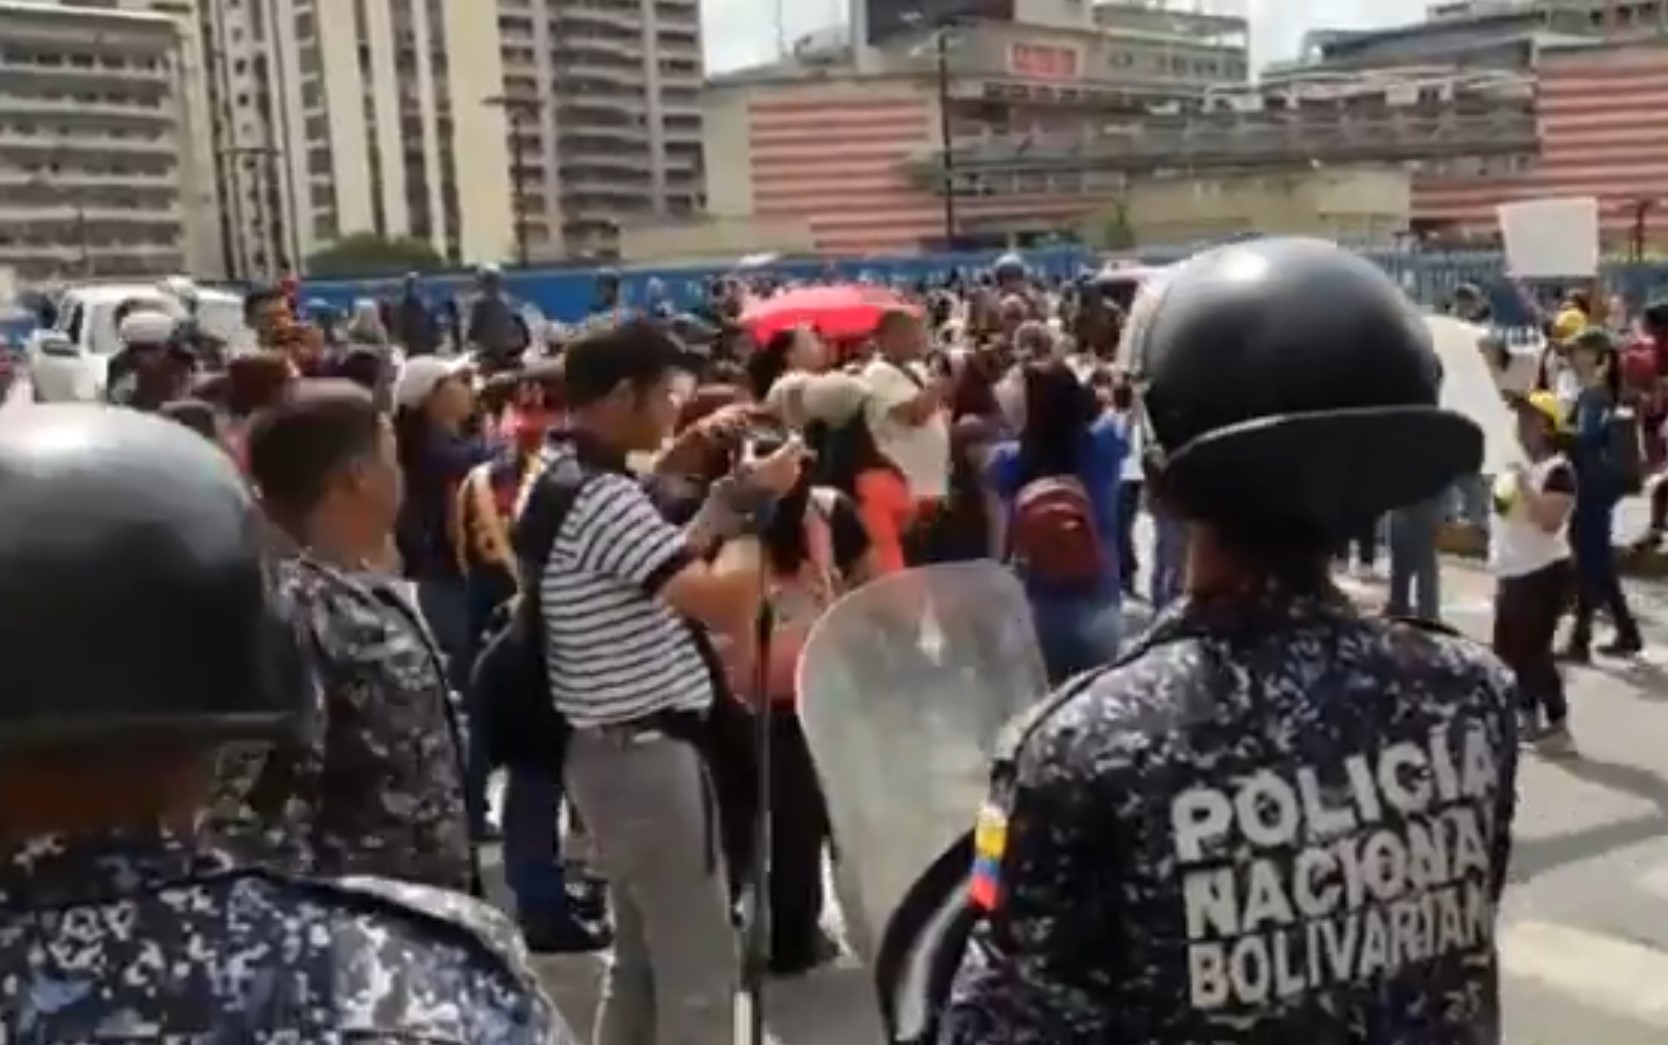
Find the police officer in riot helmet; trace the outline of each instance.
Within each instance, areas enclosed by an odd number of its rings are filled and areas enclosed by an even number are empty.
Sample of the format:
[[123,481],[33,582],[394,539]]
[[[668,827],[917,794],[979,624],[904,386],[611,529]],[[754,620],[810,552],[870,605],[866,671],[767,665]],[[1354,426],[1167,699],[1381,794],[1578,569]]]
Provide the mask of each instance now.
[[972,897],[982,913],[940,1022],[941,1041],[956,1043],[1420,1043],[1498,1042],[1501,1032],[1493,928],[1510,845],[1517,703],[1508,672],[1484,649],[1436,626],[1364,616],[1331,586],[1328,557],[1337,540],[1394,507],[1426,499],[1480,466],[1482,435],[1470,421],[1438,408],[1439,369],[1423,323],[1395,285],[1371,263],[1321,241],[1269,238],[1200,254],[1165,280],[1154,308],[1131,334],[1131,368],[1144,387],[1151,489],[1190,523],[1189,594],[1114,664],[1074,679],[1013,728],[999,751],[976,834]]
[[267,596],[263,522],[234,464],[199,436],[165,419],[103,406],[65,406],[0,414],[0,657],[7,679],[0,691],[0,1040],[70,1042],[120,1038],[333,1041],[349,1030],[369,1040],[547,1043],[572,1039],[530,976],[512,929],[492,912],[459,895],[372,879],[309,883],[233,862],[198,835],[198,814],[210,794],[216,754],[230,745],[270,746],[305,724],[307,688],[290,629]]

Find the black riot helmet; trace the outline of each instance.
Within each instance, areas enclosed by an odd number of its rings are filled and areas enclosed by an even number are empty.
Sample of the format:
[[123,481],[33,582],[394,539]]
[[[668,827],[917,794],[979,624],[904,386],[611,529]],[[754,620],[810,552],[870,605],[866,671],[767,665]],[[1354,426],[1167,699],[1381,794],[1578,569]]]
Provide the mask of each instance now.
[[214,746],[230,741],[269,742],[297,724],[304,705],[293,632],[274,611],[263,561],[265,524],[232,460],[217,447],[172,421],[121,408],[61,405],[0,412],[0,660],[6,679],[0,690],[0,758],[15,752],[167,741]]
[[1227,246],[1198,255],[1164,275],[1147,310],[1132,319],[1128,362],[1141,385],[1150,441],[1147,469],[1167,503],[1187,518],[1221,524],[1238,532],[1337,538],[1368,524],[1386,511],[1434,496],[1457,478],[1480,468],[1483,434],[1469,419],[1438,407],[1441,371],[1425,321],[1390,278],[1371,262],[1328,242],[1313,239],[1271,238]]

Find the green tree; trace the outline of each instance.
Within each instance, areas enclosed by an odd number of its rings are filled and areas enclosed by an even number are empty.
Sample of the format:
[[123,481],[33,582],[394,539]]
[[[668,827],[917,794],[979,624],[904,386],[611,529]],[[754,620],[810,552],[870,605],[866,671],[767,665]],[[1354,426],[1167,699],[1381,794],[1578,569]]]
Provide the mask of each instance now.
[[1127,202],[1121,197],[1116,199],[1107,207],[1091,216],[1083,238],[1094,247],[1104,250],[1127,250],[1137,246],[1137,237],[1131,223]]
[[306,272],[313,277],[345,277],[430,271],[446,268],[446,261],[425,241],[409,237],[385,238],[371,232],[356,232],[348,235],[308,257]]

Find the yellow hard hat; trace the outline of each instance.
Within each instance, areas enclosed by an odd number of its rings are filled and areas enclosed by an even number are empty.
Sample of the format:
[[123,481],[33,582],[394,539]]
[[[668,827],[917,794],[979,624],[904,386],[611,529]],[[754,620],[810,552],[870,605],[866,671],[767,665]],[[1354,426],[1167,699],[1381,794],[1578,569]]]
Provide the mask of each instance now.
[[1530,393],[1524,400],[1525,405],[1546,419],[1555,431],[1566,431],[1566,410],[1557,395],[1550,391],[1541,390]]
[[1558,313],[1552,324],[1551,337],[1555,343],[1564,343],[1573,340],[1587,328],[1588,322],[1586,315],[1576,308],[1565,308]]

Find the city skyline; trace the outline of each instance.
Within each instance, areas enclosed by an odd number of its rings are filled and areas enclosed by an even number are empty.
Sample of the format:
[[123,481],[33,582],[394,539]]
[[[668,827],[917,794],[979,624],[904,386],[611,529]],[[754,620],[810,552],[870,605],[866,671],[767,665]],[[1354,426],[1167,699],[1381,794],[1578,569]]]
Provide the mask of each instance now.
[[[709,72],[720,73],[770,61],[778,54],[778,38],[789,43],[809,33],[844,23],[848,0],[784,0],[781,5],[782,23],[778,32],[778,0],[702,0],[706,60]],[[1375,28],[1415,21],[1423,16],[1428,0],[1249,0],[1254,63],[1295,57],[1304,32],[1313,28]]]

